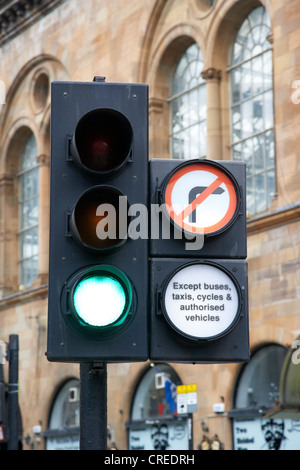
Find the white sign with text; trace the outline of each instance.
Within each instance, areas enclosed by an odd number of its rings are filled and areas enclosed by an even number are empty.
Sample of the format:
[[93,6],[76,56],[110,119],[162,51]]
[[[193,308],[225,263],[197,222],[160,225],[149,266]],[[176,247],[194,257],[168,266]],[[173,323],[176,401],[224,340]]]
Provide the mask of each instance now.
[[284,419],[276,418],[278,419],[264,418],[266,419],[255,418],[257,419],[236,420],[236,418],[233,423],[234,450],[300,450],[300,420]]
[[175,274],[170,280],[165,291],[164,303],[167,316],[176,329],[184,334],[194,338],[211,338],[220,335],[230,327],[235,320],[237,314],[239,309],[239,297],[237,289],[233,281],[229,275],[221,269],[212,265],[204,264],[193,264],[184,267]]

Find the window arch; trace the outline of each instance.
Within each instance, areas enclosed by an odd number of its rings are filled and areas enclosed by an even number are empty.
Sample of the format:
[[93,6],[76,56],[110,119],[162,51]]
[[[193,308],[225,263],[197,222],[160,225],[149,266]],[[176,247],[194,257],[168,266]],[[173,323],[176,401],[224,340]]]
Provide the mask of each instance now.
[[127,424],[129,435],[129,450],[143,449],[152,450],[183,450],[192,448],[192,440],[189,431],[192,425],[191,416],[181,415],[177,415],[176,390],[176,386],[182,383],[176,372],[170,365],[164,363],[152,364],[141,377],[132,399],[131,412],[130,420]]
[[205,81],[201,75],[203,68],[203,59],[201,51],[197,44],[195,43],[188,47],[180,59],[175,69],[172,80],[171,95],[169,98],[170,110],[170,135],[171,157],[177,159],[189,159],[198,158],[206,154],[206,98]]
[[[137,420],[157,417],[160,416],[172,416],[172,411],[165,395],[164,378],[168,379],[172,382],[177,385],[181,384],[181,381],[174,369],[173,369],[167,364],[159,364],[149,368],[141,380],[135,393],[132,406],[131,416],[133,420]],[[157,375],[162,378],[162,386],[158,385],[156,379]],[[164,406],[159,407],[160,403]]]
[[49,422],[49,428],[43,433],[47,440],[46,443],[46,450],[78,450],[79,448],[80,407],[80,385],[79,380],[74,378],[67,381],[60,389],[55,398],[51,411]]
[[37,155],[37,145],[34,135],[30,134],[25,144],[21,158],[18,175],[19,181],[19,284],[26,287],[31,285],[38,275],[38,196],[39,176],[38,167],[36,159]]
[[299,449],[299,439],[297,429],[293,429],[292,420],[274,416],[272,410],[276,409],[280,395],[280,386],[282,374],[282,368],[287,356],[287,350],[284,346],[274,343],[270,343],[261,347],[254,351],[249,362],[243,366],[239,375],[235,388],[234,404],[234,409],[228,412],[228,416],[233,419],[233,446],[234,450],[268,450]]
[[241,160],[246,162],[247,179],[247,207],[250,215],[264,211],[268,209],[275,194],[275,159],[274,136],[273,107],[273,91],[272,48],[268,39],[271,34],[269,17],[264,7],[258,7],[249,14],[242,24],[236,36],[232,47],[230,64],[231,102],[232,146],[232,154],[233,160]]
[[235,395],[235,409],[249,409],[272,408],[276,403],[279,397],[279,386],[281,370],[287,351],[285,347],[277,344],[269,344],[256,350],[253,354],[249,363],[245,365],[239,377]]

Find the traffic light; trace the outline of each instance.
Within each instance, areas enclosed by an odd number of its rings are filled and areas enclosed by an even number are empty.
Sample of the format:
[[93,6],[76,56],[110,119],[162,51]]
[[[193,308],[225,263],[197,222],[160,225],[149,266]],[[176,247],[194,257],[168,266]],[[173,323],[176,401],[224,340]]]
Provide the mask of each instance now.
[[237,362],[249,360],[247,255],[246,234],[245,165],[240,162],[201,160],[154,160],[150,160],[150,198],[154,209],[151,214],[154,221],[150,243],[150,300],[151,304],[150,325],[150,359],[174,362],[201,363]]
[[47,359],[51,361],[74,362],[108,362],[141,361],[148,359],[148,238],[128,236],[134,208],[148,205],[148,86],[143,84],[108,83],[101,77],[95,77],[93,82],[53,82],[51,92],[51,172],[50,195],[50,249]]

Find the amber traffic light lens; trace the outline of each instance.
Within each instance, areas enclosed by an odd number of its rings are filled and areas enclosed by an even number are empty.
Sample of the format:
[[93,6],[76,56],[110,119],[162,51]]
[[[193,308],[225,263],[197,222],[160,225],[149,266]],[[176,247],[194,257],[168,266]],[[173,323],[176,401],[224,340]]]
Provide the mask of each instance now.
[[106,173],[121,168],[127,161],[131,152],[132,140],[132,129],[130,123],[124,115],[115,110],[103,108],[105,109],[96,109],[84,115],[80,120],[76,128],[71,147],[71,153],[74,153],[78,163],[86,170],[99,173]]
[[[96,186],[83,193],[77,202],[70,217],[70,229],[73,236],[85,247],[97,251],[110,249],[118,247],[126,241],[127,234],[127,198],[119,191],[115,188],[110,186]],[[125,227],[120,227],[120,218],[126,225]],[[120,217],[120,209],[126,214],[124,218],[124,214]]]

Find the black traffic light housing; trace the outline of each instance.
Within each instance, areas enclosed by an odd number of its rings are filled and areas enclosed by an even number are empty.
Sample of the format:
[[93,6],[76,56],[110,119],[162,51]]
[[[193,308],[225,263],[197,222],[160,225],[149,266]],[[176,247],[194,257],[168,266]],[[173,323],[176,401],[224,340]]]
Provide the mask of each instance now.
[[[152,257],[190,257],[225,258],[238,258],[243,259],[247,257],[246,220],[246,209],[245,188],[246,184],[245,167],[243,162],[200,160],[151,159],[150,163],[150,192],[151,204],[155,204],[161,209],[156,214],[157,220],[156,225],[160,227],[159,237],[150,237],[150,252]],[[207,165],[217,172],[221,172],[231,180],[237,196],[235,209],[231,221],[222,228],[213,233],[200,235],[200,239],[198,244],[191,233],[186,230],[180,234],[180,230],[165,216],[163,208],[166,203],[166,189],[172,177],[183,169],[188,174],[195,164],[202,166]],[[184,203],[188,206],[190,196],[194,193],[196,198],[195,185],[184,194],[184,186],[181,191]],[[218,188],[212,198],[217,206],[220,201],[223,197],[221,185],[218,193]],[[167,225],[165,239],[162,232],[163,223]],[[189,217],[196,216],[194,211]],[[151,214],[155,217],[155,209]],[[170,236],[167,235],[170,229]],[[198,245],[202,248],[197,249]]]
[[154,210],[150,213],[155,222],[150,241],[150,288],[151,292],[150,337],[150,359],[172,362],[195,363],[209,363],[240,362],[249,360],[248,293],[246,226],[246,187],[245,164],[241,162],[201,160],[166,160],[152,159],[150,163],[150,195]]
[[[164,360],[169,362],[186,363],[221,363],[240,362],[249,360],[248,311],[247,263],[242,260],[215,260],[182,258],[178,259],[156,258],[151,261],[151,333],[150,356],[151,360]],[[208,282],[203,281],[203,277],[194,276],[192,282],[188,277],[188,282],[181,284],[175,281],[177,273],[191,267],[202,268],[205,274],[209,267],[214,275],[220,272],[224,283],[219,281],[219,277],[205,278]],[[169,285],[173,300],[169,300],[170,306],[174,311],[169,313],[166,298],[166,290]],[[198,332],[209,326],[208,331],[213,330],[213,336],[202,337]],[[229,315],[229,320],[222,327],[221,322],[223,315]],[[172,322],[171,313],[178,316],[176,322]],[[235,291],[237,299],[232,299]]]
[[136,204],[148,205],[148,86],[144,84],[109,83],[97,78],[92,82],[53,82],[51,90],[51,149],[49,293],[47,358],[51,361],[74,362],[114,362],[139,361],[148,359],[148,239],[133,239],[127,235],[130,223],[129,208]]

